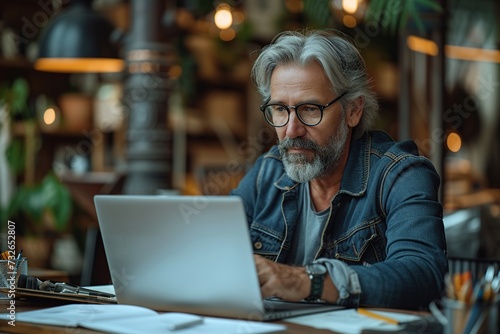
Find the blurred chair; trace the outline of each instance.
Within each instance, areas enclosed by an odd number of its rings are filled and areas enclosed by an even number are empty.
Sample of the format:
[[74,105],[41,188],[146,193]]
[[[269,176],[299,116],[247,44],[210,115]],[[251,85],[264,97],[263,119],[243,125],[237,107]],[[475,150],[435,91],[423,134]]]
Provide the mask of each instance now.
[[110,274],[97,220],[97,216],[93,200],[94,195],[99,194],[120,194],[122,189],[125,178],[124,174],[112,172],[91,172],[80,175],[69,173],[60,175],[61,180],[69,189],[76,204],[81,207],[85,216],[76,218],[83,222],[82,224],[86,232],[82,268],[79,285],[85,286],[96,285],[110,284]]
[[481,215],[481,211],[479,207],[472,207],[474,208],[460,209],[448,214],[444,215],[443,219],[448,250],[448,255],[451,257],[474,258],[478,256],[480,245]]

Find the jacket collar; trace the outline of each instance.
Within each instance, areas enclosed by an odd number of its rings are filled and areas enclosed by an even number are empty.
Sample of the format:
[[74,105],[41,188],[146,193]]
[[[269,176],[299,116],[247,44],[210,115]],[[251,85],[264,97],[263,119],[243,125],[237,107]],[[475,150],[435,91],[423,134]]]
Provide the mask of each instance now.
[[341,188],[340,192],[346,193],[353,196],[362,196],[366,191],[370,166],[370,158],[371,136],[365,133],[362,137],[352,140],[348,160],[345,167],[341,183]]

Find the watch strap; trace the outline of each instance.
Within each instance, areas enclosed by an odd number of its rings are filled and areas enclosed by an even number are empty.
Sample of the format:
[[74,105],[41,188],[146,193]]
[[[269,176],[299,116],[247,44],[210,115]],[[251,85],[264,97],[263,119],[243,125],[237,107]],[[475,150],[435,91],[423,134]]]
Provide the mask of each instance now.
[[[310,294],[309,295],[306,299],[308,301],[317,301],[321,300],[322,293],[323,291],[324,281],[326,273],[320,274],[315,274],[309,271],[307,271],[308,276],[309,276],[311,284]],[[306,269],[307,270],[307,266]]]

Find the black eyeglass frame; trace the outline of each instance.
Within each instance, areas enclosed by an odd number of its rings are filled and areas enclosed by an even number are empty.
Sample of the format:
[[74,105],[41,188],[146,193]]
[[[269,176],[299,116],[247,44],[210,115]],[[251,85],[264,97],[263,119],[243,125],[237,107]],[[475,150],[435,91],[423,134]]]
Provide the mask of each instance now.
[[[307,102],[298,104],[294,106],[289,106],[282,104],[276,103],[268,104],[269,100],[264,104],[260,106],[260,109],[263,113],[266,120],[271,126],[276,127],[283,127],[287,125],[290,119],[291,108],[295,109],[295,112],[301,105],[310,105],[318,107],[320,111],[320,117],[317,123],[313,124],[309,124],[302,119],[299,113],[296,113],[298,118],[304,125],[309,126],[315,126],[322,122],[323,114],[324,110],[338,101],[348,93],[348,91],[346,91],[336,97],[331,101],[327,104],[323,105],[312,103]],[[288,114],[288,118],[286,122],[282,125],[274,125],[268,118],[265,111],[268,106],[279,106],[283,107],[287,110]]]

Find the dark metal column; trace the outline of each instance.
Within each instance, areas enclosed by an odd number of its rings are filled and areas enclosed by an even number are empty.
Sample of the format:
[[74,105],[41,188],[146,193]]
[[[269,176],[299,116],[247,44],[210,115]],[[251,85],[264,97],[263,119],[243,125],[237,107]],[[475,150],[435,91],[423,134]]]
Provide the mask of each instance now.
[[167,74],[169,69],[174,63],[174,50],[167,43],[166,29],[162,25],[162,18],[165,12],[166,0],[130,0],[131,20],[130,31],[125,42],[125,58],[127,66],[125,76],[123,101],[128,118],[127,141],[127,173],[124,185],[123,192],[127,194],[154,194],[159,189],[167,189],[172,187],[172,136],[167,126],[167,112],[168,99],[173,85]]

